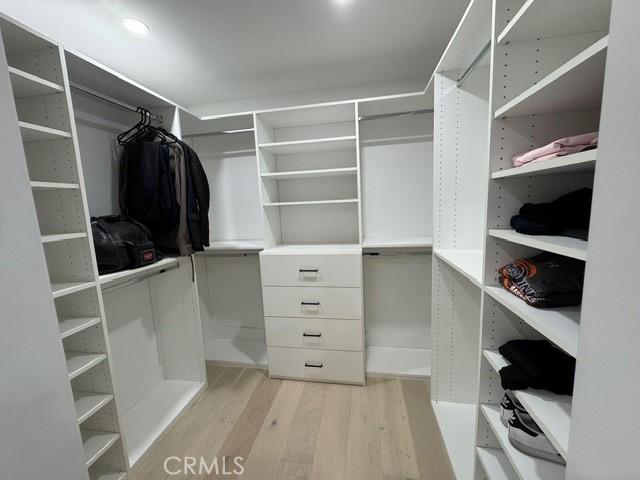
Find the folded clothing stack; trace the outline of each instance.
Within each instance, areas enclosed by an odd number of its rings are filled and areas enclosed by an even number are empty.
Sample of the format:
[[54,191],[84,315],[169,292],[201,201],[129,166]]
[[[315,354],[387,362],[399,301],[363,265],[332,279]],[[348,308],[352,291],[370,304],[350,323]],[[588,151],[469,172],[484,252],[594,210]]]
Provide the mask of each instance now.
[[592,189],[588,188],[583,188],[562,196],[552,202],[535,204],[527,203],[520,208],[519,214],[512,217],[510,223],[516,232],[531,235],[560,235],[587,240],[591,209]]
[[530,388],[547,390],[557,394],[572,395],[575,372],[575,359],[567,354],[556,348],[549,342],[545,340],[512,340],[501,346],[498,352],[511,363],[499,371],[502,387],[507,390],[520,390]]
[[500,282],[504,288],[530,305],[537,308],[553,308],[577,305],[581,303],[583,287],[585,263],[582,261],[550,253],[545,253],[526,259],[521,259],[499,268]]
[[596,148],[598,143],[598,132],[590,132],[584,134],[558,139],[542,147],[529,151],[518,154],[512,157],[513,166],[517,167],[535,161],[540,161],[576,153],[586,150]]

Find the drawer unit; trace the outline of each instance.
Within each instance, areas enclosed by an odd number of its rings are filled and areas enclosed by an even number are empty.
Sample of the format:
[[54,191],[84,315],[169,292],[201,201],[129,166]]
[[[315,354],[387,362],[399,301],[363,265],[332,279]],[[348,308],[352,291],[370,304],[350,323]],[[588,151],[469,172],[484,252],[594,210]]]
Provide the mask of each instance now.
[[356,352],[332,350],[268,347],[269,372],[272,377],[335,382],[364,384],[364,352]]
[[263,301],[264,315],[268,317],[295,317],[347,319],[363,319],[362,288],[303,287],[279,287],[263,286]]
[[302,255],[296,254],[289,255],[269,254],[261,254],[260,262],[262,282],[263,286],[321,286],[344,287],[362,287],[362,259],[361,254],[306,254]]
[[362,321],[351,320],[305,318],[288,318],[266,317],[265,322],[267,346],[272,347],[286,347],[334,350],[363,351],[363,328]]

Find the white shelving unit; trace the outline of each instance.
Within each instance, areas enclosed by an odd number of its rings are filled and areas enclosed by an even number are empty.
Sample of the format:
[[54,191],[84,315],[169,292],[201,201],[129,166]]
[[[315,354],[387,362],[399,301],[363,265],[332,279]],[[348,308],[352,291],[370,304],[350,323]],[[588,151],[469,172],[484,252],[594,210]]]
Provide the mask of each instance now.
[[64,92],[62,85],[49,81],[22,70],[9,66],[8,70],[11,77],[11,82],[14,95],[15,98],[25,98],[40,95],[47,95],[47,94]]
[[53,140],[60,138],[69,138],[72,136],[69,132],[24,121],[19,121],[19,127],[20,127],[23,140],[31,142]]
[[522,234],[513,230],[499,229],[491,229],[488,234],[492,237],[525,246],[581,260],[586,260],[587,252],[587,241],[570,237],[558,236],[547,236],[543,235],[537,236]]
[[289,155],[305,153],[326,152],[346,150],[356,148],[356,135],[350,135],[348,136],[303,140],[263,143],[259,144],[259,148],[276,155]]
[[461,250],[459,249],[437,249],[433,251],[437,257],[470,281],[475,285],[480,287],[482,284],[482,268],[483,254],[482,250],[476,249]]
[[473,471],[475,432],[475,427],[477,410],[475,405],[464,403],[440,401],[432,401],[432,406],[456,477],[460,479],[473,477]]
[[69,375],[69,380],[72,380],[87,371],[91,369],[106,359],[106,355],[97,353],[88,353],[68,351],[66,353],[67,363],[67,367]]
[[490,480],[515,480],[517,477],[507,457],[502,449],[496,448],[490,448],[476,447],[476,454],[481,466],[485,473],[486,477]]
[[559,157],[539,162],[535,161],[520,167],[510,167],[503,170],[496,171],[492,173],[491,178],[494,179],[527,176],[591,173],[595,171],[595,165],[598,149],[594,149],[578,153]]
[[65,316],[62,316],[59,320],[59,327],[61,340],[74,334],[98,324],[102,321],[100,317]]
[[89,418],[110,402],[113,398],[113,394],[104,394],[89,392],[74,392],[75,405],[78,423],[80,424]]
[[299,179],[318,178],[322,178],[346,176],[353,176],[357,175],[357,167],[345,167],[343,168],[323,169],[296,171],[286,172],[264,173],[260,174],[262,178],[268,178],[276,180]]

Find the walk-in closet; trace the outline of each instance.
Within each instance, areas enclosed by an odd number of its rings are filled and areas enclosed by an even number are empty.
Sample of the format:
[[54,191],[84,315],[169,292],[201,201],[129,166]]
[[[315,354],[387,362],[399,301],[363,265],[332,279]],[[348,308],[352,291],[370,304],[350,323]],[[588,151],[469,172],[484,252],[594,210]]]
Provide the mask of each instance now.
[[636,54],[640,5],[631,0],[409,0],[405,2],[348,0],[204,2],[69,2],[36,0],[31,2],[0,1],[0,135],[5,148],[0,193],[2,368],[0,375],[0,477],[10,480],[153,480],[179,478],[297,479],[622,480],[638,478],[640,426],[633,412],[640,385],[639,326],[633,286],[638,268],[638,144],[640,64]]

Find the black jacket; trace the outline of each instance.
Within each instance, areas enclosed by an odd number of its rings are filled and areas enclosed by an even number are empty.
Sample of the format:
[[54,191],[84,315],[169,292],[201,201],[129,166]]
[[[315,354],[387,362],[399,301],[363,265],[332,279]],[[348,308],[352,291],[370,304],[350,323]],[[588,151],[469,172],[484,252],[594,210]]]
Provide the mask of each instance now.
[[191,240],[194,250],[198,251],[202,251],[204,247],[209,246],[209,219],[208,215],[210,203],[210,191],[207,177],[198,156],[194,150],[185,143],[181,141],[179,143],[185,153],[185,157],[187,184],[187,221]]

